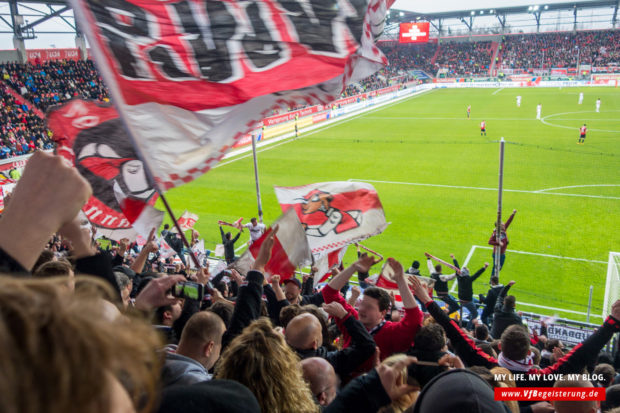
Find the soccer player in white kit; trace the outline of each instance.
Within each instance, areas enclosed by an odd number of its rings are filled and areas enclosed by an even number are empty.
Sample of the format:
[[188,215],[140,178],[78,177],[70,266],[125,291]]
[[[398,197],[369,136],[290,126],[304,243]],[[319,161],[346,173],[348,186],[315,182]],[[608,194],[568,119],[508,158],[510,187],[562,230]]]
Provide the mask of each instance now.
[[579,95],[578,105],[579,104],[580,106],[583,102],[583,98],[584,96],[582,91]]
[[541,119],[542,106],[543,105],[539,103],[537,106],[537,112],[536,119]]
[[601,101],[599,97],[596,102],[596,112],[599,113],[600,111]]
[[520,95],[516,97],[516,101],[517,107],[520,107],[521,103],[521,97]]
[[266,228],[267,227],[263,224],[258,222],[256,218],[252,218],[250,223],[244,225],[243,227],[248,228],[250,232],[250,240],[248,245],[250,245],[260,238],[264,232]]

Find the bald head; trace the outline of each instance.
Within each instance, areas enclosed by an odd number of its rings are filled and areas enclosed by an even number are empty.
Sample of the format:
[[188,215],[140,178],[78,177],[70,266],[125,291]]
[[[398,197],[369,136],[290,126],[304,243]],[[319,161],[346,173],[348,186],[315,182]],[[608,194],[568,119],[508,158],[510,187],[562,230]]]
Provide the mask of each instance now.
[[[554,401],[553,404],[556,413],[596,413],[598,409],[597,401]],[[590,381],[580,380],[559,380],[554,384],[554,388],[592,388],[593,386]]]
[[320,322],[313,314],[303,313],[293,318],[287,325],[285,332],[285,337],[288,344],[294,349],[299,350],[317,349],[322,344],[322,328]]
[[336,396],[336,392],[338,385],[338,379],[332,366],[332,365],[322,358],[312,357],[301,361],[304,379],[310,386],[312,392],[319,402],[320,406],[326,406],[330,404]]
[[201,311],[192,315],[183,329],[177,350],[178,354],[194,359],[209,369],[213,366],[219,357],[222,343],[222,337],[226,329],[225,325],[221,318],[215,313],[205,311]]

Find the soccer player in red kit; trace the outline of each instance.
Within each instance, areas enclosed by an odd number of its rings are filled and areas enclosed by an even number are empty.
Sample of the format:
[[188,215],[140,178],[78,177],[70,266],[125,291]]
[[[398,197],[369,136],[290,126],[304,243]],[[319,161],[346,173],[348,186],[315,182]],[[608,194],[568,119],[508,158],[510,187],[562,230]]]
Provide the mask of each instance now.
[[471,105],[468,105],[467,110],[467,117],[469,120],[470,116],[471,110]]
[[486,123],[487,122],[483,121],[480,123],[481,137],[484,133],[484,136],[486,136]]
[[577,143],[579,144],[583,144],[586,138],[587,128],[585,122],[584,124],[580,129],[580,135],[579,139]]

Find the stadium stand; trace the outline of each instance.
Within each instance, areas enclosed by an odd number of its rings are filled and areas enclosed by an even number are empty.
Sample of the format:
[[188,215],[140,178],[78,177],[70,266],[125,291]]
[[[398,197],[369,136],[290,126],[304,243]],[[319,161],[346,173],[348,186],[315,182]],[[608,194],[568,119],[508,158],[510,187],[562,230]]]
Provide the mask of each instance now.
[[605,66],[612,64],[620,64],[620,30],[609,31],[595,31],[571,33],[551,33],[520,35],[510,35],[504,37],[503,45],[502,62],[503,67],[515,69],[566,67],[575,67],[578,63],[582,65]]
[[48,149],[52,147],[51,141],[42,119],[35,114],[26,104],[17,102],[14,96],[10,93],[6,86],[0,85],[0,122],[2,130],[0,145],[0,158],[3,159],[30,153],[37,149]]
[[65,61],[51,61],[45,62],[40,65],[27,64],[23,65],[13,64],[0,65],[0,69],[6,82],[16,91],[39,108],[44,111],[51,105],[61,103],[75,97],[104,101],[109,100],[107,91],[91,60],[83,61],[67,60]]
[[[0,65],[0,71],[4,84],[12,89],[1,86],[2,112],[2,134],[0,146],[0,159],[31,153],[34,149],[51,148],[52,144],[41,117],[46,109],[75,97],[105,101],[109,101],[109,95],[92,61],[59,60],[24,64],[8,63]],[[413,80],[415,72],[417,78],[435,77],[439,72],[441,76],[454,77],[488,76],[494,49],[491,41],[462,42],[443,40],[439,45],[435,42],[419,45],[400,45],[393,42],[386,42],[380,46],[389,61],[388,66],[375,74],[345,88],[341,96],[346,97]],[[501,39],[496,68],[530,72],[536,68],[575,67],[578,59],[581,65],[606,66],[608,71],[620,71],[620,30],[592,31],[506,35]],[[296,111],[302,107],[289,108]]]
[[440,69],[447,69],[447,75],[450,77],[480,75],[488,75],[492,52],[490,40],[480,42],[450,42],[442,43],[439,52],[435,65]]

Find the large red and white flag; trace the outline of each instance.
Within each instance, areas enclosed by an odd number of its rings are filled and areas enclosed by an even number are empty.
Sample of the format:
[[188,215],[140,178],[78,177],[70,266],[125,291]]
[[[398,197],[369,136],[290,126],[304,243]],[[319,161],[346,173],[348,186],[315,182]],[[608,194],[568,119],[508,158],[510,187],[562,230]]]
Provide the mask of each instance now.
[[272,275],[280,275],[282,281],[293,277],[297,267],[302,267],[311,263],[311,252],[303,229],[294,211],[288,211],[279,217],[265,232],[260,238],[251,245],[235,263],[235,267],[243,274],[247,273],[253,264],[262,244],[272,231],[274,226],[278,225],[278,230],[276,236],[270,259],[265,267],[265,272]]
[[178,219],[177,221],[182,231],[187,231],[193,228],[198,219],[198,215],[192,213],[186,210]]
[[305,229],[309,245],[316,259],[322,254],[341,249],[349,244],[363,240],[383,232],[388,225],[386,221],[383,209],[377,193],[374,187],[368,183],[354,182],[327,182],[295,187],[275,187],[276,195],[283,211],[294,210]]
[[138,234],[146,238],[152,228],[160,226],[163,219],[163,212],[152,207],[157,198],[157,193],[149,181],[142,161],[138,159],[135,150],[122,125],[118,114],[112,105],[75,99],[61,106],[55,106],[47,112],[47,125],[53,132],[53,138],[57,144],[56,152],[71,162],[91,185],[93,194],[82,209],[91,224],[97,228],[97,233],[117,241],[124,238],[134,241]]
[[387,59],[375,45],[375,40],[382,33],[387,10],[394,0],[300,0],[208,1],[191,0],[169,1],[135,0],[69,0],[81,28],[86,34],[99,70],[133,139],[141,159],[145,161],[159,188],[164,190],[189,182],[211,169],[238,140],[251,131],[274,108],[328,103],[336,99],[347,84],[361,80],[387,64]]

